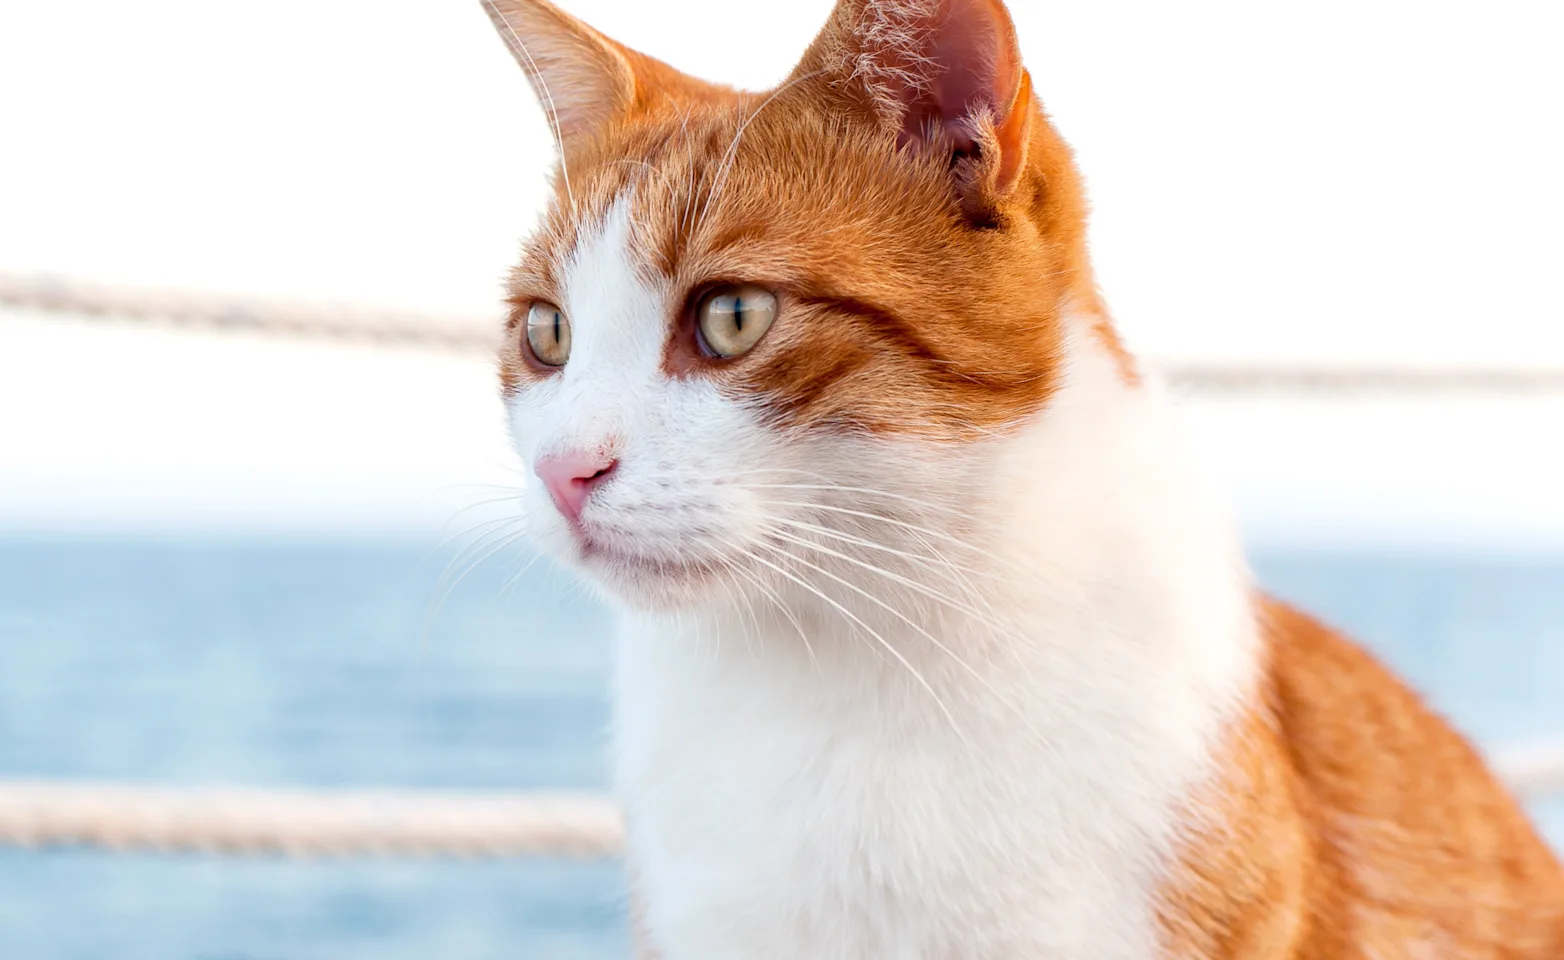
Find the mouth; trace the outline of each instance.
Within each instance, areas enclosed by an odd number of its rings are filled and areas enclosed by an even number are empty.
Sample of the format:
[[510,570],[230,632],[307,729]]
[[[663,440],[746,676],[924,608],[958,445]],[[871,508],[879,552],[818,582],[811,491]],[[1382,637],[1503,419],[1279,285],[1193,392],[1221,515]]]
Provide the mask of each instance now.
[[643,582],[656,581],[688,587],[704,582],[716,573],[717,563],[710,561],[640,553],[621,549],[588,537],[581,537],[579,541],[580,558],[583,562],[611,575]]

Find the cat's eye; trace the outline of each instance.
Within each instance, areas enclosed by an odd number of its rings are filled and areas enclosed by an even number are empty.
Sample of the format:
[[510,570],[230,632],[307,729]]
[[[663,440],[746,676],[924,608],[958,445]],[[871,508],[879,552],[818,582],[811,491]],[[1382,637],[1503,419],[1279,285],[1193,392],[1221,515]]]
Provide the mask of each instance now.
[[541,363],[548,366],[563,366],[569,358],[571,347],[571,330],[569,322],[560,308],[545,301],[535,301],[529,309],[526,328],[527,343],[532,355]]
[[751,350],[765,334],[777,316],[777,301],[775,295],[761,287],[735,284],[717,287],[706,293],[696,305],[696,318],[700,344],[707,353],[724,358],[736,357]]

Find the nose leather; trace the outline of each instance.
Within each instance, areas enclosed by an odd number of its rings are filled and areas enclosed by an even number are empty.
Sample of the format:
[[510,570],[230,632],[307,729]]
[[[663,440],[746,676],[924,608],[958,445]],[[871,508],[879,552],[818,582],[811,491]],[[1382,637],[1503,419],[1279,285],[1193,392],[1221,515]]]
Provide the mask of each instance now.
[[534,471],[544,484],[560,513],[573,524],[577,522],[592,492],[617,466],[617,460],[600,451],[568,451],[542,457],[535,464]]

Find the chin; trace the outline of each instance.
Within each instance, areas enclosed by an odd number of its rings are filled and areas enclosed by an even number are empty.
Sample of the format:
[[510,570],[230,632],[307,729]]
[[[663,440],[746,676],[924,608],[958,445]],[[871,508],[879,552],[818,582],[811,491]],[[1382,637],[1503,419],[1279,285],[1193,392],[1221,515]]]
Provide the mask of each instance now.
[[604,545],[588,538],[575,541],[571,564],[604,595],[620,606],[650,612],[674,612],[702,606],[714,595],[723,579],[723,563],[718,558],[694,558],[665,553],[654,553]]

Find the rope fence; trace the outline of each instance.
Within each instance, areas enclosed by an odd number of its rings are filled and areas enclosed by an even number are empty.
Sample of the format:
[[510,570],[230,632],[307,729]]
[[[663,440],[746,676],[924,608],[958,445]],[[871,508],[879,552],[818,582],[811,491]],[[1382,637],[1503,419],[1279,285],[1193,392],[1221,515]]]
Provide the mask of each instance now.
[[[361,306],[309,304],[250,297],[224,296],[122,286],[44,275],[0,272],[0,306],[79,317],[206,330],[267,333],[278,336],[473,352],[494,350],[501,326],[498,316],[407,313]],[[1176,392],[1221,395],[1294,394],[1319,395],[1391,394],[1519,394],[1564,393],[1564,365],[1417,365],[1305,363],[1277,361],[1197,361],[1165,360],[1149,364]]]
[[495,319],[481,316],[433,315],[340,304],[313,304],[266,298],[227,296],[114,285],[43,275],[21,275],[0,271],[0,306],[93,319],[225,332],[256,332],[294,338],[343,341],[379,345],[403,345],[462,351],[489,351],[495,347],[501,324]]
[[623,844],[618,810],[603,798],[443,794],[381,791],[325,792],[154,788],[119,784],[0,780],[0,845],[28,848],[79,846],[122,852],[174,852],[303,858],[366,856],[475,858],[549,856],[588,859],[615,856]]
[[[288,791],[155,788],[122,784],[0,780],[0,847],[86,846],[116,851],[200,852],[226,855],[462,857],[548,856],[598,858],[618,855],[624,838],[619,813],[602,797],[450,794],[386,791]],[[80,317],[215,331],[257,332],[287,337],[476,352],[493,350],[500,327],[498,319],[480,316],[434,315],[148,289],[0,271],[0,307]],[[1527,394],[1564,392],[1564,367],[1414,366],[1169,361],[1150,365],[1178,392],[1211,394]],[[1500,775],[1526,800],[1564,794],[1563,743],[1502,752],[1493,760]]]
[[[616,807],[603,797],[455,794],[382,791],[295,791],[180,789],[102,783],[43,781],[0,781],[0,845],[27,848],[86,847],[118,852],[202,853],[227,856],[497,858],[537,856],[595,859],[618,856],[623,846],[623,827]],[[1533,801],[1564,794],[1564,742],[1501,752],[1493,759],[1496,771],[1523,800]]]

